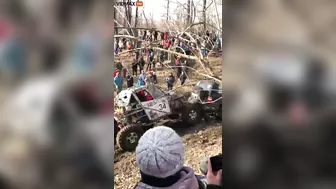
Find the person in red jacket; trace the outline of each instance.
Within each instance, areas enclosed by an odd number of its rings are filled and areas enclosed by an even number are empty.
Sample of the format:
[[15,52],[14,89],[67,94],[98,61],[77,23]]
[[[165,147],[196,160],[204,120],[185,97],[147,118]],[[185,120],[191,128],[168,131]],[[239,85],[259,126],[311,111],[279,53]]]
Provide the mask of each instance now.
[[168,38],[168,32],[165,32],[164,35],[164,40],[167,40]]
[[169,41],[167,38],[166,43],[166,48],[169,49],[171,45],[170,39]]

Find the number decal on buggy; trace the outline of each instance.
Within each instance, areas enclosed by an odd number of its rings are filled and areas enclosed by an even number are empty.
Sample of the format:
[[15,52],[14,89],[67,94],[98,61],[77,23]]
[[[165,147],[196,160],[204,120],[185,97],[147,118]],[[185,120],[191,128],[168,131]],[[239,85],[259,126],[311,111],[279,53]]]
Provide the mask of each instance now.
[[166,108],[166,104],[164,102],[163,104],[159,104],[159,110],[167,109]]
[[150,120],[155,120],[160,118],[161,117],[171,114],[171,112],[168,99],[166,97],[162,98],[149,101],[143,102],[141,104],[145,111],[147,115]]

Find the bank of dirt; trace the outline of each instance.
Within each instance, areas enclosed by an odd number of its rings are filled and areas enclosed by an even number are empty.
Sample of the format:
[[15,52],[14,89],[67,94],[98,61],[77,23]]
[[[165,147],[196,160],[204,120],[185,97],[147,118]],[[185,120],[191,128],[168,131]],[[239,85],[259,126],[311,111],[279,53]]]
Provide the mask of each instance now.
[[[221,123],[206,124],[208,125],[202,124],[198,126],[186,129],[177,129],[177,132],[183,137],[185,148],[185,164],[192,167],[198,175],[200,174],[199,167],[199,163],[202,158],[206,156],[210,156],[215,155],[222,153],[222,127]],[[116,146],[115,150],[114,179],[114,187],[117,189],[129,189],[134,188],[135,184],[140,180],[139,170],[136,164],[135,156],[135,152],[121,152]]]

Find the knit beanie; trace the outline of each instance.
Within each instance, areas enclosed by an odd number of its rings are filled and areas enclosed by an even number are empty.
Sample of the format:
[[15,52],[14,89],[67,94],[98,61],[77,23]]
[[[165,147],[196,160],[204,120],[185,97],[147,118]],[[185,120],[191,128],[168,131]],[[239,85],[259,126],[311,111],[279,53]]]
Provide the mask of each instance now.
[[175,174],[183,168],[184,162],[184,147],[182,139],[174,130],[168,127],[164,126],[158,126],[148,130],[140,139],[136,148],[136,161],[142,173],[159,178],[165,178]]

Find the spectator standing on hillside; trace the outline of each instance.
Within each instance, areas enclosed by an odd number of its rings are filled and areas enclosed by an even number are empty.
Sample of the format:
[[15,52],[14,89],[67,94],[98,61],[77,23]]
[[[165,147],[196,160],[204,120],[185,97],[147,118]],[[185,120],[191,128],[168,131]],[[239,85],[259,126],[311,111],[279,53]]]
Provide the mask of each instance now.
[[157,41],[158,36],[158,32],[156,31],[155,30],[153,36],[154,34],[154,41]]
[[160,40],[164,40],[164,32],[160,32]]
[[114,46],[115,54],[118,54],[118,42],[117,38],[114,42]]
[[205,41],[204,40],[201,44],[201,52],[204,59],[206,56],[206,52],[207,54],[206,49]]
[[141,53],[138,61],[138,63],[140,71],[141,74],[144,69],[145,63],[145,62],[144,58],[142,54]]
[[206,34],[206,35],[209,39],[210,36],[210,33],[207,29]]
[[182,70],[182,66],[181,57],[179,56],[177,56],[175,61],[176,65],[176,72],[178,79],[180,77]]
[[186,74],[183,70],[180,76],[180,81],[182,86],[185,82],[187,78],[187,75]]
[[132,66],[132,75],[137,75],[138,65],[138,63],[139,55],[137,55],[138,53],[137,51],[136,54],[134,58],[133,57]]
[[153,82],[155,84],[159,83],[158,82],[156,72],[152,72]]
[[168,32],[164,32],[164,40],[167,40],[168,38]]
[[171,41],[168,39],[167,38],[165,45],[166,43],[166,49],[169,49],[171,45]]
[[117,93],[120,93],[122,89],[123,83],[123,79],[121,75],[120,76],[120,72],[117,72],[117,74],[114,79],[114,83],[117,90]]
[[147,35],[146,30],[145,30],[142,36],[142,40],[146,40]]
[[114,76],[115,78],[118,72],[116,68],[114,71]]
[[146,75],[145,79],[145,83],[146,85],[150,85],[153,84],[153,79],[152,72],[150,72]]
[[28,70],[27,59],[28,58],[27,51],[28,50],[24,39],[23,33],[19,32],[19,30],[14,31],[11,29],[18,29],[19,26],[11,25],[5,21],[2,22],[4,23],[0,23],[0,35],[3,34],[0,37],[0,63],[2,74],[8,74],[9,77],[17,81],[19,81],[26,75]]
[[154,53],[152,49],[149,49],[148,56],[147,66],[146,70],[149,71],[147,70],[152,70],[152,66],[154,61]]
[[117,62],[115,65],[116,69],[120,72],[121,72],[123,68],[123,64],[121,62]]
[[[78,41],[76,41],[74,55],[74,62],[76,67],[80,69],[89,70],[90,70],[95,67],[95,66],[98,62],[99,56],[99,52],[100,52],[99,48],[101,44],[101,37],[95,29],[91,28],[86,29],[83,33],[79,35]],[[51,60],[55,61],[56,57],[60,58],[58,54],[53,54],[58,51],[54,49],[59,49],[59,45],[54,44],[49,47],[49,53],[47,53],[49,57],[45,59],[50,59],[45,61],[47,62],[51,62],[50,60]],[[56,63],[54,64],[58,64],[60,63]]]
[[175,76],[174,78],[173,73],[169,73],[171,74],[166,78],[167,84],[167,86],[168,90],[172,90],[173,88],[173,86],[175,82]]
[[138,67],[138,63],[136,59],[134,59],[132,65],[132,74],[136,76],[137,74]]
[[147,40],[150,41],[151,41],[151,34],[150,30],[147,30]]
[[146,75],[144,71],[142,71],[138,78],[138,83],[137,81],[138,86],[144,86],[145,84],[145,79]]
[[121,40],[120,39],[118,43],[119,51],[120,52],[122,52],[124,45],[123,41]]
[[127,41],[127,47],[130,52],[129,53],[131,56],[132,52],[131,50],[133,49],[133,45],[131,41]]
[[161,65],[161,67],[163,67],[164,59],[164,52],[163,51],[159,51],[159,61]]
[[128,72],[126,78],[127,82],[127,86],[128,88],[133,87],[134,81],[133,76],[129,73]]

